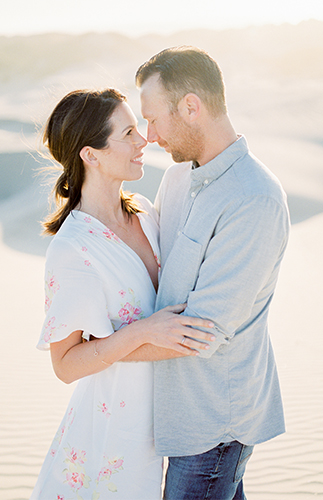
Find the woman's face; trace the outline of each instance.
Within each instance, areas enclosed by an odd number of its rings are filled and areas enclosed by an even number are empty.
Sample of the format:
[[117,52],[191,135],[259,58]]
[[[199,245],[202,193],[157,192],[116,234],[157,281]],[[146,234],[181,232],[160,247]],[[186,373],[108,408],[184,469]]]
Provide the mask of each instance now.
[[104,177],[112,181],[131,181],[140,179],[143,174],[143,148],[147,145],[147,141],[139,132],[137,128],[137,120],[131,109],[126,102],[122,102],[117,107],[111,117],[110,121],[113,131],[108,140],[108,148],[101,150],[96,150],[96,155],[99,159]]

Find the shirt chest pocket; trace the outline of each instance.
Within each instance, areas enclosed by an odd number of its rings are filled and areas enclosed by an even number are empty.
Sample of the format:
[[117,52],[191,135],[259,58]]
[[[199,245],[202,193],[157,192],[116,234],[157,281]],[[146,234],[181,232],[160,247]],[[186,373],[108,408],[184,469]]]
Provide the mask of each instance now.
[[172,249],[169,254],[167,259],[163,266],[162,271],[157,302],[159,309],[167,305],[171,305],[186,302],[189,292],[194,289],[197,280],[202,257],[202,245],[186,236],[185,234],[181,233],[176,240]]

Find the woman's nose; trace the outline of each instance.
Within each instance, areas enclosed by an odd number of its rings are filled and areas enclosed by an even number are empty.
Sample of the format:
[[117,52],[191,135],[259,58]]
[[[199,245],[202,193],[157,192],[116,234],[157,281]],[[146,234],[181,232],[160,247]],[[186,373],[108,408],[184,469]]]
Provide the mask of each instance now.
[[136,142],[137,147],[142,148],[144,148],[148,143],[147,139],[141,134],[138,131],[138,136]]
[[147,129],[147,141],[150,143],[157,142],[158,140],[158,135],[154,126],[150,124],[148,124]]

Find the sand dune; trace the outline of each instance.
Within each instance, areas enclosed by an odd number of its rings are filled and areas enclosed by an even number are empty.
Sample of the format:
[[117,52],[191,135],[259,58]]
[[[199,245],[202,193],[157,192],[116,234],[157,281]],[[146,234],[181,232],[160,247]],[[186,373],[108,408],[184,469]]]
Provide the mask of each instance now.
[[[74,386],[66,386],[55,378],[48,355],[35,349],[43,318],[43,279],[44,257],[49,240],[40,236],[40,221],[46,213],[49,188],[36,173],[44,161],[34,151],[39,141],[34,126],[41,125],[59,98],[73,88],[115,86],[128,94],[130,104],[138,116],[140,128],[145,131],[144,121],[140,118],[139,99],[132,78],[138,66],[153,53],[167,46],[183,43],[194,44],[206,49],[220,62],[226,81],[230,116],[238,131],[246,134],[251,149],[280,179],[287,193],[293,223],[290,241],[283,264],[270,318],[271,333],[280,375],[286,416],[287,432],[283,436],[257,447],[248,467],[245,479],[248,500],[309,500],[323,497],[323,373],[322,308],[323,256],[323,152],[322,129],[323,100],[322,87],[323,23],[310,22],[295,26],[272,26],[242,30],[185,32],[166,37],[157,35],[132,39],[116,34],[58,35],[0,38],[0,218],[1,230],[0,253],[0,327],[2,333],[0,355],[0,500],[28,500],[45,455],[62,416]],[[127,184],[126,188],[141,192],[153,200],[164,169],[172,160],[156,146],[147,147],[145,176],[140,182]]]

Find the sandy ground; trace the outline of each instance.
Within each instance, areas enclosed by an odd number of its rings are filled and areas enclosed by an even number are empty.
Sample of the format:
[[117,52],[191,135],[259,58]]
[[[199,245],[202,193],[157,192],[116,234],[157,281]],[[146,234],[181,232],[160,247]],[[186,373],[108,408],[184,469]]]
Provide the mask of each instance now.
[[[310,500],[323,497],[323,347],[322,329],[323,319],[322,294],[323,272],[323,218],[322,79],[305,80],[268,79],[268,75],[257,81],[245,74],[237,79],[229,71],[227,87],[230,114],[238,132],[245,133],[252,151],[268,165],[280,179],[288,195],[292,224],[291,235],[272,306],[270,320],[271,334],[279,371],[285,409],[287,433],[257,447],[249,463],[245,477],[247,500]],[[90,80],[102,83],[107,73],[98,71],[97,79],[72,67],[69,72],[64,72],[32,82],[28,80],[23,90],[18,84],[0,86],[0,326],[1,338],[0,361],[0,500],[28,500],[47,450],[63,415],[74,385],[67,386],[55,378],[48,354],[35,349],[43,319],[43,284],[44,256],[48,241],[39,236],[39,221],[46,214],[48,189],[33,174],[38,165],[33,150],[35,144],[34,121],[43,120],[58,97],[72,88],[88,86]],[[171,161],[154,146],[147,151],[145,177],[136,185],[130,184],[130,189],[139,191],[153,199],[164,169]],[[115,72],[113,84],[117,86],[130,73],[132,79],[139,59],[136,53],[136,59],[128,64],[116,62],[109,74]],[[139,116],[138,98],[132,85],[127,85],[130,103],[138,115],[140,127],[144,126]],[[144,49],[152,53],[159,48],[155,39],[153,46]],[[230,70],[230,60],[223,57],[225,69]]]
[[[271,500],[298,499],[305,500],[323,496],[323,408],[322,369],[323,346],[322,337],[323,309],[321,303],[323,275],[323,214],[317,214],[292,226],[291,238],[282,267],[279,281],[271,312],[271,333],[278,364],[285,408],[287,429],[286,434],[257,447],[248,467],[245,479],[248,500]],[[36,244],[22,227],[29,226],[40,254],[45,249],[44,241],[36,237],[38,227],[34,217],[42,210],[39,206],[27,213],[24,204],[26,192],[1,203],[0,212],[5,229],[10,225],[16,230],[11,233],[6,229],[8,245],[0,243],[1,304],[0,325],[2,336],[0,355],[1,413],[0,438],[0,500],[27,499],[34,484],[43,459],[62,416],[73,388],[58,381],[53,373],[48,353],[39,352],[35,348],[43,318],[43,279],[44,257],[36,254]],[[157,173],[157,169],[151,171],[147,167],[147,177]],[[13,202],[20,207],[14,213]],[[28,253],[21,251],[24,246],[29,249]],[[32,188],[26,193],[30,199]]]
[[[323,498],[323,439],[322,422],[323,414],[322,365],[323,349],[322,334],[323,312],[321,303],[323,275],[323,213],[293,226],[289,246],[282,266],[280,278],[272,308],[271,321],[271,332],[279,370],[286,416],[287,433],[269,442],[258,446],[249,464],[245,478],[247,496],[248,500],[278,500]],[[1,412],[0,439],[0,500],[28,499],[45,455],[62,416],[73,388],[58,381],[53,373],[48,353],[39,352],[35,348],[43,318],[43,277],[44,257],[23,253],[2,244],[0,245],[1,305],[0,323],[2,335],[0,359]]]

